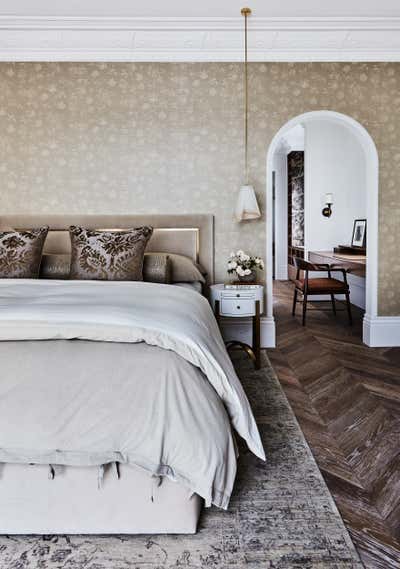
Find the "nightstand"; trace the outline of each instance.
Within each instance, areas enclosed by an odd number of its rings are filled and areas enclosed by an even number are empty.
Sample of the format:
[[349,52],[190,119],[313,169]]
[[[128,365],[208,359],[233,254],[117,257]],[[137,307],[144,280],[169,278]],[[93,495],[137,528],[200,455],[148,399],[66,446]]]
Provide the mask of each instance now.
[[224,284],[215,284],[210,287],[210,299],[218,324],[221,317],[228,318],[252,317],[253,327],[253,333],[252,346],[238,341],[230,341],[226,343],[227,349],[237,346],[245,350],[249,357],[254,360],[256,369],[260,369],[260,316],[263,310],[264,288],[262,285],[240,285],[240,288],[225,288]]

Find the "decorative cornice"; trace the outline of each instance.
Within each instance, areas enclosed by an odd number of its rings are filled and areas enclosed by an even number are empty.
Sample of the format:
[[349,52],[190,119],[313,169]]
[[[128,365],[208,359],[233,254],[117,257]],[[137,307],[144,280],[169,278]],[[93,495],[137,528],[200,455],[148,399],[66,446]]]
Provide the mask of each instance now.
[[[164,29],[168,30],[181,29],[193,29],[210,30],[214,29],[243,31],[243,21],[242,17],[228,18],[204,18],[199,17],[193,18],[183,17],[177,18],[165,17],[161,18],[127,17],[105,17],[39,16],[8,16],[0,15],[0,29],[16,29],[31,28],[38,29],[49,28],[53,29],[60,28],[76,29],[80,28],[93,29],[126,29],[130,30],[143,29]],[[290,18],[284,17],[280,18],[276,17],[267,18],[253,17],[249,22],[249,28],[261,30],[308,29],[374,29],[378,30],[387,29],[400,30],[400,17],[328,17],[324,18],[318,17],[301,18],[297,17]]]
[[[149,18],[71,17],[0,16],[0,61],[32,61],[36,60],[85,61],[242,61],[243,55],[242,37],[243,31],[243,18]],[[249,60],[254,61],[400,61],[400,18],[254,18],[249,19]]]

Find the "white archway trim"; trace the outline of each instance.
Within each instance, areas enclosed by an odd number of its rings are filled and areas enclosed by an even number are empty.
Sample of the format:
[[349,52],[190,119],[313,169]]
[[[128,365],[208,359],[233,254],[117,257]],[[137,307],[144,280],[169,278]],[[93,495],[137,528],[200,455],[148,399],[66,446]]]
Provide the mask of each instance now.
[[303,125],[312,121],[321,119],[340,124],[350,129],[359,141],[364,151],[366,164],[367,224],[367,238],[368,246],[366,276],[366,310],[364,318],[363,339],[367,345],[375,345],[371,327],[378,320],[377,313],[378,281],[378,226],[379,162],[377,150],[374,141],[368,132],[359,122],[347,115],[327,110],[320,110],[305,113],[297,116],[288,121],[275,135],[269,147],[267,155],[266,222],[267,226],[266,263],[266,296],[267,318],[273,321],[273,292],[272,265],[273,219],[272,174],[273,156],[285,134],[299,124]]

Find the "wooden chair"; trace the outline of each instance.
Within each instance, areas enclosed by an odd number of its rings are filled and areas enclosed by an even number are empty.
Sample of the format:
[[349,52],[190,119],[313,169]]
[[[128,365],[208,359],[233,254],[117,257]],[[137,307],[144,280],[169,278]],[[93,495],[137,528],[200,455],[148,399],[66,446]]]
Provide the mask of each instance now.
[[[292,315],[295,315],[298,292],[303,295],[303,305],[302,324],[304,327],[306,320],[307,301],[309,296],[316,295],[330,295],[332,304],[333,313],[336,315],[335,294],[344,294],[346,298],[347,311],[350,325],[352,325],[352,319],[350,299],[350,293],[346,275],[347,271],[341,267],[327,264],[317,264],[311,263],[300,258],[294,257],[294,262],[297,269],[294,294]],[[309,278],[309,272],[327,272],[328,278]],[[332,278],[331,272],[340,272],[343,276],[343,281]],[[304,278],[300,278],[300,271],[304,271]]]

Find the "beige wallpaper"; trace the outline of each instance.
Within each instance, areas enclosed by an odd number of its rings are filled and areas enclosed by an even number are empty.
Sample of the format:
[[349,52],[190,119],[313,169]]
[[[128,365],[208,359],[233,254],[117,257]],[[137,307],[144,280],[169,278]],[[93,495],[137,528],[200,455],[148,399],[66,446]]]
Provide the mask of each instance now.
[[[216,275],[219,280],[225,278],[225,260],[231,249],[239,247],[265,257],[265,221],[238,225],[233,221],[232,212],[242,173],[242,69],[240,64],[145,64],[1,63],[0,68],[0,170],[1,178],[0,213],[75,213],[213,212],[216,219]],[[380,161],[380,246],[379,313],[386,315],[400,315],[400,261],[398,253],[400,232],[400,64],[301,64],[270,63],[250,65],[250,157],[252,177],[261,207],[265,210],[265,164],[268,145],[276,131],[290,118],[309,110],[328,109],[351,115],[369,130],[378,148]]]

